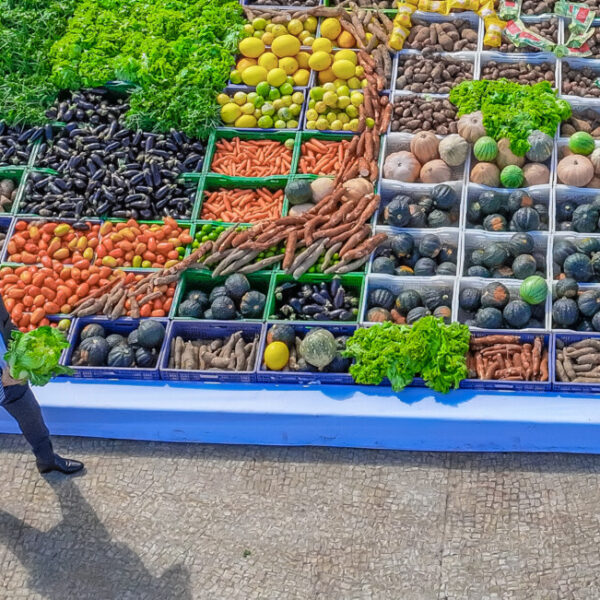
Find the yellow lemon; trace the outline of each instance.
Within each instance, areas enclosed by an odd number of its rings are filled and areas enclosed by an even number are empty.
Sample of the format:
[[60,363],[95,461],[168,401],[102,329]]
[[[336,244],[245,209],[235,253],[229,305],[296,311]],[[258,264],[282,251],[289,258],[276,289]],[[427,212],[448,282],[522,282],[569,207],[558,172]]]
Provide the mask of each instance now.
[[241,106],[241,110],[243,115],[250,115],[254,114],[255,108],[253,103],[251,102],[247,102]]
[[357,77],[353,77],[348,80],[347,84],[350,89],[360,89],[361,85],[360,81]]
[[313,42],[312,46],[313,52],[319,51],[323,51],[331,54],[333,48],[332,44],[330,40],[326,38],[318,38]]
[[230,102],[230,99],[228,95],[224,93],[222,93],[217,96],[217,103],[221,106],[222,106]]
[[304,28],[310,32],[314,33],[315,32],[316,32],[318,22],[316,17],[310,16],[305,20],[304,24]]
[[299,65],[296,59],[292,57],[282,57],[279,62],[279,67],[284,70],[287,75],[292,75],[299,69]]
[[243,28],[244,32],[251,36],[254,34],[255,30],[253,26],[249,23],[246,23]]
[[352,105],[356,106],[357,107],[359,106],[363,103],[364,99],[363,94],[359,92],[353,92],[350,97]]
[[257,64],[257,60],[253,58],[242,58],[236,63],[236,68],[240,73],[244,71],[245,69],[249,67]]
[[309,82],[310,72],[306,69],[299,69],[293,74],[294,86],[307,86]]
[[329,127],[329,123],[327,119],[322,117],[316,121],[316,129],[319,130],[327,130]]
[[220,112],[223,122],[228,123],[233,123],[242,115],[240,106],[232,102],[228,103],[223,105]]
[[243,82],[247,85],[254,87],[256,86],[261,82],[267,80],[267,70],[261,66],[256,65],[248,67],[241,75]]
[[296,55],[300,50],[300,41],[295,37],[289,34],[285,34],[275,38],[272,44],[271,49],[274,54],[279,57],[291,57]]
[[319,113],[314,109],[308,109],[306,113],[306,119],[310,121],[316,121],[318,118]]
[[300,51],[295,57],[298,63],[299,68],[305,69],[309,68],[309,61],[310,55],[309,53],[304,51]]
[[235,93],[233,97],[233,101],[240,106],[241,106],[247,102],[247,94],[243,92],[240,91]]
[[340,50],[335,53],[334,57],[334,61],[342,60],[346,60],[352,62],[356,67],[357,63],[357,54],[351,50],[346,49]]
[[323,97],[323,101],[327,106],[331,107],[335,107],[337,103],[338,95],[334,92],[325,92],[324,96]]
[[331,55],[326,52],[322,51],[317,51],[312,54],[309,60],[309,66],[313,69],[317,71],[323,71],[329,68],[331,64]]
[[355,65],[351,61],[345,60],[339,60],[334,62],[332,66],[332,70],[336,77],[345,80],[350,78],[354,76],[355,72]]
[[331,68],[326,69],[320,72],[318,77],[319,81],[319,83],[323,84],[325,83],[332,82],[335,80],[335,76]]
[[278,58],[271,52],[266,52],[259,57],[258,61],[258,65],[268,70],[274,69],[278,67]]
[[239,50],[242,55],[249,58],[256,58],[264,52],[265,48],[263,43],[260,39],[253,37],[249,37],[240,41],[239,46]]
[[287,74],[283,69],[278,67],[269,71],[267,75],[267,81],[271,86],[278,87],[284,84],[287,78]]
[[270,32],[266,32],[262,35],[261,39],[263,43],[267,46],[271,45],[274,39],[274,35]]
[[336,119],[330,123],[330,129],[335,131],[338,130],[342,130],[343,126],[342,120]]
[[301,33],[296,36],[302,43],[308,38],[313,38],[314,41],[314,39],[311,33],[307,31],[302,31]]
[[340,34],[342,30],[341,24],[338,19],[334,18],[326,18],[321,24],[321,29],[320,31],[322,36],[332,40],[336,39]]
[[288,34],[287,28],[284,25],[280,24],[276,24],[273,28],[271,32],[276,38]]
[[281,370],[287,365],[289,358],[289,351],[287,345],[280,341],[275,341],[267,345],[264,354],[264,362],[268,369],[273,370]]
[[294,35],[298,35],[304,28],[303,23],[298,19],[291,19],[287,25],[287,29],[290,34]]
[[312,47],[313,44],[315,40],[315,38],[311,36],[308,36],[303,40],[303,44],[306,46]]
[[338,47],[343,48],[351,48],[356,46],[356,41],[353,35],[346,31],[342,31],[337,39],[337,43]]
[[267,27],[268,23],[267,20],[261,17],[257,17],[252,21],[252,25],[254,29],[259,30],[263,30]]
[[254,115],[246,115],[246,114],[239,117],[234,123],[236,127],[243,128],[251,128],[256,127],[257,121]]

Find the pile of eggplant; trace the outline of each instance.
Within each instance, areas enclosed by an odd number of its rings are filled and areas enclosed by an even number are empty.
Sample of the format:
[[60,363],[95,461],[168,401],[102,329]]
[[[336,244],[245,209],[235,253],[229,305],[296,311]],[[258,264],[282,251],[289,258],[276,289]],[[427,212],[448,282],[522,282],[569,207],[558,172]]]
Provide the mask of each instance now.
[[202,169],[205,148],[201,142],[192,140],[182,133],[172,130],[168,134],[134,131],[125,127],[125,114],[129,107],[125,100],[113,97],[104,87],[91,90],[74,93],[70,99],[58,102],[48,113],[50,117],[68,123],[63,128],[56,130],[51,141],[47,135],[39,150],[35,166],[56,170],[59,176],[35,173],[29,178],[21,212],[46,217],[79,219],[93,217],[105,217],[156,220],[169,216],[178,219],[190,218],[195,197],[196,184],[187,185],[177,181],[183,172],[197,172]]
[[31,128],[27,128],[23,126],[11,127],[0,121],[0,167],[7,166],[27,166],[30,156],[33,142],[41,138],[44,134],[44,128],[37,127]]
[[342,285],[340,278],[335,278],[330,282],[323,282],[316,284],[293,282],[285,282],[275,288],[276,312],[271,318],[287,320],[334,321],[356,321],[358,316],[359,297],[347,292]]

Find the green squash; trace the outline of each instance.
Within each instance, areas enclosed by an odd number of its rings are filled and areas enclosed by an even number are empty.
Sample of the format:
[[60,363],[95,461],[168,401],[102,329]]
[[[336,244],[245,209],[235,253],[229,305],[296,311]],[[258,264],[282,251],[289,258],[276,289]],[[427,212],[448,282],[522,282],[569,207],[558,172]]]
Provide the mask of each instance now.
[[544,302],[548,293],[547,285],[545,279],[537,275],[532,275],[523,280],[520,286],[519,292],[522,299],[529,304],[534,305]]
[[309,331],[301,342],[299,349],[300,357],[304,359],[307,363],[319,368],[325,367],[333,361],[337,353],[337,344],[335,338],[331,332],[322,328],[316,328]]
[[291,205],[297,205],[312,202],[313,197],[311,187],[311,181],[304,179],[291,180],[285,187],[285,194]]
[[260,319],[264,311],[266,300],[266,295],[256,290],[252,290],[243,295],[240,304],[240,313],[244,318],[253,319]]
[[516,188],[521,187],[524,179],[523,172],[521,168],[515,165],[507,165],[502,171],[500,175],[500,180],[503,186],[507,188]]
[[595,142],[593,137],[588,133],[581,131],[570,136],[568,144],[570,150],[575,154],[588,155],[594,151],[595,147]]
[[527,159],[533,162],[543,163],[551,157],[553,149],[553,139],[547,134],[539,130],[535,130],[528,136],[528,140],[530,147],[526,154]]
[[165,328],[163,324],[158,321],[150,319],[143,319],[137,329],[137,336],[139,345],[145,348],[159,348],[161,345],[165,336]]
[[488,136],[483,136],[475,142],[473,150],[475,157],[480,161],[489,162],[494,161],[498,153],[498,147],[496,141],[492,138]]

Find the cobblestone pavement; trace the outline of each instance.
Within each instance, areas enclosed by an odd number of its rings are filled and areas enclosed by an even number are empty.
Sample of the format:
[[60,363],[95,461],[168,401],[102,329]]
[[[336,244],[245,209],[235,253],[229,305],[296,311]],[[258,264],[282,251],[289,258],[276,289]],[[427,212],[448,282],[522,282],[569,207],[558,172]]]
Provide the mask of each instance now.
[[0,436],[0,600],[238,600],[371,600],[597,600],[600,596],[600,456],[403,453],[310,448],[274,448],[162,444],[64,438],[55,440],[59,452],[86,461],[86,476],[70,479],[54,474],[40,478],[20,436]]

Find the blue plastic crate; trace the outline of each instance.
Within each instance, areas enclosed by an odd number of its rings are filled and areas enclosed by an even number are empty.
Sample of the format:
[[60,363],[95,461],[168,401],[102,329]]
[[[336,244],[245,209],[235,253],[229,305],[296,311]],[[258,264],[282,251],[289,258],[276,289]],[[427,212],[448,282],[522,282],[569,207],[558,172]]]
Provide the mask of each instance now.
[[[256,373],[261,344],[264,336],[264,326],[259,323],[251,323],[196,320],[192,321],[175,321],[171,322],[167,332],[165,349],[162,354],[159,368],[161,379],[175,381],[198,381],[218,383],[231,382],[238,382],[249,383],[256,382]],[[168,367],[171,349],[171,340],[178,336],[185,340],[225,338],[238,331],[242,331],[245,341],[249,342],[258,334],[259,351],[252,369],[248,371],[219,371],[183,370]]]
[[[272,371],[267,369],[262,360],[266,346],[266,336],[268,332],[274,324],[269,324],[267,326],[259,348],[259,357],[257,378],[259,382],[265,383],[294,384],[304,385],[317,384],[333,384],[354,385],[353,377],[347,373]],[[307,325],[286,322],[285,324],[293,327],[297,334],[305,334],[310,330],[316,328],[322,328],[328,330],[335,336],[343,335],[352,336],[358,326],[354,325]]]
[[552,365],[553,366],[552,389],[555,391],[569,393],[600,393],[600,383],[568,383],[559,381],[556,372],[556,355],[558,351],[556,343],[559,339],[566,345],[574,343],[578,341],[591,338],[600,340],[600,333],[557,333],[552,336],[552,343],[554,350]]
[[501,391],[547,392],[551,390],[552,386],[554,363],[554,346],[551,339],[551,334],[547,333],[524,333],[519,331],[507,330],[479,330],[471,332],[472,337],[482,337],[490,335],[515,335],[519,337],[522,342],[533,342],[534,338],[539,337],[543,337],[543,347],[548,350],[548,364],[549,372],[548,381],[544,382],[538,381],[504,381],[471,379],[466,379],[460,382],[460,388],[465,389],[471,389]]
[[[71,327],[71,332],[69,337],[70,347],[67,351],[64,364],[71,367],[75,373],[71,376],[77,378],[155,380],[160,379],[159,370],[159,365],[167,343],[167,338],[166,334],[157,357],[156,367],[150,368],[98,367],[72,366],[72,356],[78,344],[81,330],[90,323],[96,323],[102,325],[108,333],[117,333],[125,336],[137,328],[140,323],[140,319],[125,318],[112,321],[104,317],[85,317],[77,319]],[[161,322],[167,330],[168,320],[164,318],[152,319]]]

